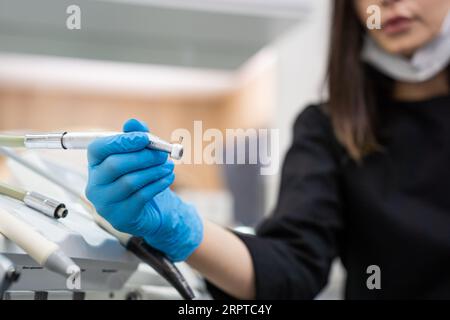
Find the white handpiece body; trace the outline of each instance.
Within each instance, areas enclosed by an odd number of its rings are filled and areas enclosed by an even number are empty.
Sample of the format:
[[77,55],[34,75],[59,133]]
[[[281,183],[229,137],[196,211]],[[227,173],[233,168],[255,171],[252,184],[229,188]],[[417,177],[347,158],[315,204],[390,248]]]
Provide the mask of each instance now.
[[[94,140],[101,138],[123,134],[122,132],[65,132],[63,133],[52,133],[30,134],[25,136],[25,147],[29,149],[69,149],[82,150],[87,149]],[[172,144],[150,133],[146,133],[149,138],[149,143],[148,148],[169,153],[173,159],[180,160],[183,155],[183,146],[180,144]]]
[[79,267],[67,256],[61,251],[58,245],[45,238],[45,237],[23,221],[0,207],[0,233],[15,243],[20,247],[32,258],[40,265],[64,276],[81,272]]
[[59,249],[58,245],[48,240],[38,232],[21,220],[5,210],[0,208],[0,233],[15,243],[31,256],[33,259],[41,265],[45,264],[49,256],[55,251]]

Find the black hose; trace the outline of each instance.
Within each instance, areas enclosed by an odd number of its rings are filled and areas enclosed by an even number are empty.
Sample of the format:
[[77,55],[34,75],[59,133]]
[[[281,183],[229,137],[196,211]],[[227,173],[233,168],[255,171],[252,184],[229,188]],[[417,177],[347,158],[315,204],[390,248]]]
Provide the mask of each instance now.
[[153,248],[145,242],[142,238],[136,237],[132,237],[127,244],[127,249],[132,252],[144,262],[150,266],[159,274],[172,285],[185,300],[194,300],[195,295],[192,289],[176,266],[161,252]]

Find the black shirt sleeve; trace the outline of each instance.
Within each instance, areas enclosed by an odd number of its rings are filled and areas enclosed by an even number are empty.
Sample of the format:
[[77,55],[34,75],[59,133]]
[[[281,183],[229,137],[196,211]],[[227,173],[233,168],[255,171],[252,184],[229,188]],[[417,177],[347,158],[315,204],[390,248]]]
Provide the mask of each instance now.
[[[339,234],[343,227],[339,189],[339,181],[337,146],[328,117],[315,105],[304,110],[296,121],[294,128],[294,140],[285,160],[282,172],[282,179],[278,202],[273,216],[264,222],[257,230],[257,236],[238,235],[248,247],[254,263],[257,299],[313,299],[327,283],[330,267],[339,250]],[[208,283],[211,294],[218,299],[232,298]]]

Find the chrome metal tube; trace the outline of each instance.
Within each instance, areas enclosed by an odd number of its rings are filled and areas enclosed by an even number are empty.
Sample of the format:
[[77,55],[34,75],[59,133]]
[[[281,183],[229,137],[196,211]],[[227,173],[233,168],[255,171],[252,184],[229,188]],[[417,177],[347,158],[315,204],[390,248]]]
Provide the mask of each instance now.
[[50,217],[58,219],[65,218],[68,214],[68,210],[64,204],[57,201],[35,192],[27,192],[23,200],[26,205]]
[[45,134],[29,134],[25,136],[25,147],[28,149],[63,149],[62,142],[62,138],[65,133],[47,133]]

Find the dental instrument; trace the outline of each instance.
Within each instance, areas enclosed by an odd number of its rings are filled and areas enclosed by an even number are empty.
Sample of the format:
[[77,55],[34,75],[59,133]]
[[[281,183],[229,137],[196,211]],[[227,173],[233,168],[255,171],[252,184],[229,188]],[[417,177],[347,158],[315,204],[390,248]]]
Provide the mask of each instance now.
[[39,193],[31,191],[26,191],[16,187],[11,186],[0,181],[0,194],[18,200],[22,202],[29,207],[45,215],[56,219],[65,218],[68,214],[68,210],[65,204],[59,202],[51,198],[45,196]]
[[[28,149],[71,149],[80,150],[87,149],[92,142],[97,139],[119,135],[124,133],[116,132],[66,132],[62,133],[48,133],[28,134],[23,137],[23,145]],[[147,148],[168,153],[174,160],[180,160],[183,155],[183,146],[177,143],[172,144],[150,133],[146,133],[148,136],[150,142]],[[17,140],[11,141],[10,146],[16,144],[19,148],[22,141],[16,137]],[[6,136],[2,136],[5,140],[0,139],[0,146],[2,141],[7,142]]]
[[0,207],[0,233],[15,243],[40,265],[65,277],[72,276],[77,276],[81,273],[81,269],[62,251],[58,245],[44,237],[43,235],[36,231],[26,223]]

